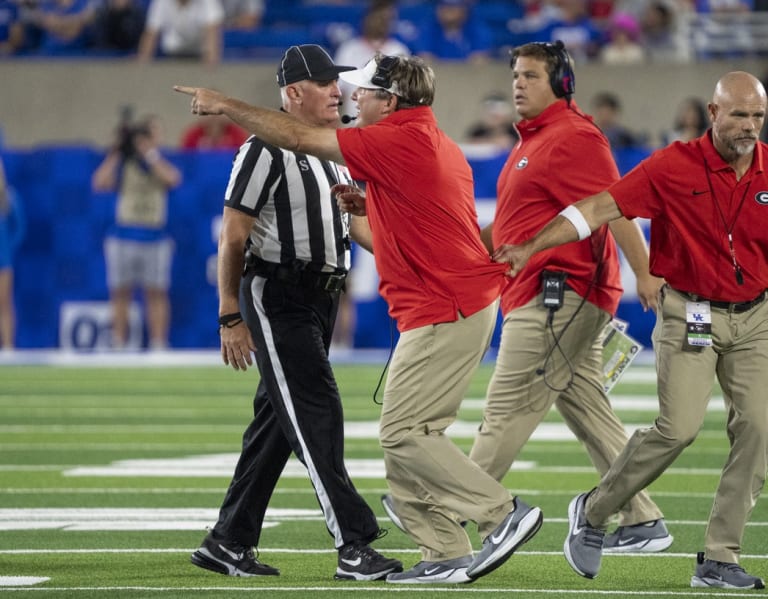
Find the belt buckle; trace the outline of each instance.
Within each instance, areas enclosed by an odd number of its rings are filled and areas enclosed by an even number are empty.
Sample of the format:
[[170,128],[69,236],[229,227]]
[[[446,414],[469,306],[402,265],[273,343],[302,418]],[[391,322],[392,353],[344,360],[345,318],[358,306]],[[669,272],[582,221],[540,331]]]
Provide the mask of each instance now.
[[343,286],[346,275],[344,274],[329,274],[323,286],[323,290],[328,291],[339,291]]

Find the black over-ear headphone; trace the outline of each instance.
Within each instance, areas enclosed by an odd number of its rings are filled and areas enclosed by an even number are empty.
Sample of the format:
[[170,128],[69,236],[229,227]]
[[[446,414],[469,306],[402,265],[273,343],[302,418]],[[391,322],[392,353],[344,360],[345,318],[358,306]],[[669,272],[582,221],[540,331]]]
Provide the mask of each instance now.
[[[559,98],[565,97],[568,101],[575,92],[575,77],[570,58],[564,44],[561,40],[557,40],[553,43],[547,42],[534,42],[532,43],[543,48],[547,53],[555,59],[555,65],[550,74],[550,85],[555,95]],[[513,68],[516,57],[513,53],[510,65]]]
[[371,83],[388,90],[391,86],[392,83],[391,78],[393,69],[398,62],[398,58],[394,56],[382,56],[379,62],[378,62],[376,71],[371,78]]

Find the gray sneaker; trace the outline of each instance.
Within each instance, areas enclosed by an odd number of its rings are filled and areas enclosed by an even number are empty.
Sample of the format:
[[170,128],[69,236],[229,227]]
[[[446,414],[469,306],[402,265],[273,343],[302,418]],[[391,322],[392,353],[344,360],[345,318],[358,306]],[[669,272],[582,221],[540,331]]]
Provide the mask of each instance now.
[[386,581],[395,584],[465,583],[473,581],[466,573],[468,567],[472,562],[472,555],[462,557],[444,561],[436,562],[421,561],[409,570],[398,573],[392,573],[387,576]]
[[691,587],[711,587],[735,589],[764,589],[765,585],[763,579],[747,574],[743,568],[737,564],[705,559],[703,552],[698,552],[697,557],[697,564],[695,572],[691,579]]
[[605,536],[603,547],[603,553],[648,553],[665,551],[672,543],[674,538],[669,533],[663,519],[659,519],[654,521],[630,526],[619,527],[613,532]]
[[482,547],[467,570],[467,574],[470,578],[475,579],[491,572],[500,566],[523,544],[529,540],[538,532],[543,520],[542,511],[537,507],[531,507],[517,497],[513,500],[514,508],[504,519],[495,530],[484,539]]
[[389,493],[381,496],[381,502],[385,512],[395,526],[403,532],[407,534],[407,532],[404,527],[401,520],[397,515],[394,509],[394,505],[392,497]]
[[566,559],[571,567],[580,575],[590,579],[595,578],[599,572],[601,563],[602,549],[605,531],[591,527],[586,518],[585,511],[586,500],[589,493],[578,494],[570,503],[568,512],[569,522],[569,531],[564,543],[564,551]]

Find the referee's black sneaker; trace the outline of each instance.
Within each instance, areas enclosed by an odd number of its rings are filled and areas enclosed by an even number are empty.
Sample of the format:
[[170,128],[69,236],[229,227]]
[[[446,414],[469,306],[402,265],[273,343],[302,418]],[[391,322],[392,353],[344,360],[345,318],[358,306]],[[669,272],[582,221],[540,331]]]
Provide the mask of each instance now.
[[202,542],[199,549],[191,555],[191,562],[196,566],[229,576],[240,577],[271,576],[279,575],[279,570],[260,562],[254,553],[253,547],[247,547],[235,542],[218,537],[212,529]]
[[385,579],[388,573],[402,572],[404,565],[398,560],[385,557],[363,542],[357,541],[348,544],[339,549],[338,558],[338,565],[335,576],[336,579],[366,581]]

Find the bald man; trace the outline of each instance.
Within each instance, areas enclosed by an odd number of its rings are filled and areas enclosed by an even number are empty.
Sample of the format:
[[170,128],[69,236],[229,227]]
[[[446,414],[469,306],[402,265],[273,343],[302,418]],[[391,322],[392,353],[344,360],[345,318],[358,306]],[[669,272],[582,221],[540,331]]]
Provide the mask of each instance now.
[[653,337],[658,379],[659,415],[652,427],[638,430],[594,490],[575,496],[569,507],[569,532],[564,544],[565,557],[576,572],[590,579],[599,573],[606,520],[636,493],[657,479],[695,438],[704,421],[715,375],[725,396],[730,451],[718,485],[705,536],[704,552],[698,553],[692,587],[764,588],[763,579],[748,574],[738,565],[744,530],[764,483],[768,466],[768,401],[764,398],[768,382],[768,237],[765,233],[768,208],[768,145],[757,141],[766,116],[766,92],[760,81],[748,72],[730,72],[720,79],[707,109],[712,126],[701,138],[660,149],[608,189],[566,208],[534,237],[518,246],[501,246],[495,250],[494,260],[510,263],[510,275],[515,276],[535,252],[585,238],[602,225],[622,216],[651,218],[650,272],[664,279]]

